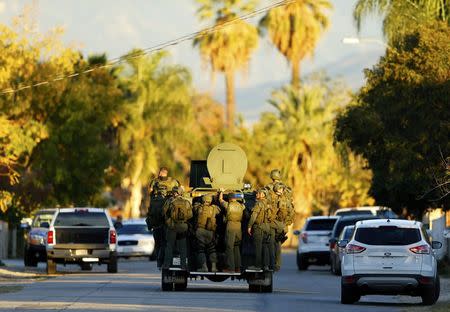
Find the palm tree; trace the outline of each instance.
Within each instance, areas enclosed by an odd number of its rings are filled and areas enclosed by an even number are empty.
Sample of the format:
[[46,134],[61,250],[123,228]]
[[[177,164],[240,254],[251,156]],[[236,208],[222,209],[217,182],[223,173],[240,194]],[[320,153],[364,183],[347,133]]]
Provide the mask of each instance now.
[[220,72],[224,74],[226,86],[226,125],[230,132],[233,132],[235,113],[235,92],[234,94],[235,83],[234,78],[236,70],[243,69],[248,65],[252,52],[257,48],[258,42],[258,33],[256,27],[247,23],[243,20],[236,18],[241,14],[251,12],[255,7],[255,0],[196,0],[200,5],[198,12],[199,20],[204,21],[213,20],[214,25],[220,29],[212,32],[208,30],[204,32],[194,40],[194,45],[198,47],[203,60],[210,65],[213,72]]
[[[158,165],[162,158],[166,166],[170,166],[174,161],[175,142],[186,139],[188,129],[187,124],[191,117],[191,99],[192,93],[190,72],[185,68],[180,66],[166,64],[168,53],[162,52],[151,56],[128,59],[123,72],[122,81],[128,97],[121,113],[120,144],[126,160],[122,182],[122,186],[130,190],[130,198],[125,205],[125,217],[139,217],[143,184],[147,182],[152,174],[157,172]],[[129,55],[138,54],[141,51],[132,51]]]
[[358,30],[360,30],[364,18],[373,13],[378,14],[384,17],[383,24],[383,32],[390,42],[401,36],[403,32],[413,27],[419,23],[436,20],[450,23],[450,0],[393,0],[389,1],[383,0],[358,0],[353,13]]
[[283,6],[278,7],[271,10],[264,16],[260,22],[260,28],[263,33],[266,29],[273,44],[286,58],[292,67],[292,71],[291,82],[294,87],[300,86],[300,62],[307,56],[312,55],[316,45],[322,33],[326,30],[329,25],[329,19],[325,11],[332,8],[332,6],[329,0],[298,0]]

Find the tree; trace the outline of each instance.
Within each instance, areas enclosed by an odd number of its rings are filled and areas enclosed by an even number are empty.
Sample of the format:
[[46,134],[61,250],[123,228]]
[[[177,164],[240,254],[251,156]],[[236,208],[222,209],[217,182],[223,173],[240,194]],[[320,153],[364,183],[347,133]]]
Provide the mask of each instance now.
[[373,203],[367,194],[370,184],[370,171],[363,169],[364,162],[350,153],[345,153],[333,147],[333,124],[335,116],[350,100],[349,92],[342,92],[347,89],[341,84],[331,82],[324,78],[313,78],[301,88],[297,89],[289,85],[273,92],[272,97],[269,102],[275,109],[276,113],[265,113],[259,122],[255,124],[252,134],[249,139],[247,133],[240,134],[243,139],[249,159],[249,170],[251,181],[254,185],[265,185],[268,181],[268,174],[272,168],[281,168],[286,183],[293,188],[295,208],[297,214],[293,228],[299,228],[304,218],[311,215],[315,210],[327,214],[340,207],[355,206]]
[[[251,55],[258,45],[258,33],[256,27],[253,26],[240,19],[236,19],[240,14],[251,12],[255,7],[255,0],[196,0],[200,6],[197,12],[200,20],[205,21],[214,20],[214,26],[219,29],[215,31],[206,31],[200,34],[194,41],[194,45],[198,46],[201,55],[205,62],[209,63],[213,72],[220,72],[224,74],[226,87],[226,126],[232,133],[235,121],[235,96],[234,91],[235,85],[234,78],[236,70],[242,69],[248,66]],[[228,23],[233,19],[233,23]]]
[[260,27],[261,31],[267,31],[271,41],[276,48],[283,54],[292,67],[292,73],[291,82],[294,87],[300,86],[300,63],[306,57],[313,54],[316,45],[322,34],[329,25],[329,20],[325,11],[332,8],[331,3],[327,0],[298,0],[291,3],[270,10],[263,18],[260,22]]
[[[125,207],[125,217],[139,217],[143,185],[148,182],[152,174],[156,174],[160,163],[172,169],[176,169],[179,157],[177,145],[188,137],[190,123],[192,119],[191,106],[192,87],[190,73],[185,67],[167,64],[168,52],[161,52],[153,55],[135,58],[129,57],[123,70],[122,83],[126,96],[125,102],[119,120],[119,139],[122,152],[127,160],[123,172],[122,186],[130,191],[130,198]],[[139,49],[129,53],[129,56],[140,53]]]
[[450,43],[450,27],[445,23],[435,23],[420,25],[395,42],[392,49],[388,49],[386,54],[374,68],[366,71],[367,84],[360,90],[355,103],[338,118],[335,136],[336,140],[347,145],[357,154],[365,158],[373,172],[371,193],[379,204],[393,207],[397,212],[402,213],[405,207],[408,214],[419,217],[427,207],[439,206],[448,207],[448,196],[443,198],[437,192],[435,177],[445,176],[445,169],[442,162],[450,153],[449,133],[450,129],[450,57],[448,50]]
[[358,0],[354,10],[354,17],[358,30],[361,28],[362,22],[367,16],[373,13],[383,16],[383,32],[390,41],[398,39],[402,35],[409,30],[414,28],[417,24],[424,23],[431,21],[442,21],[450,24],[450,1],[446,0],[393,0],[389,1],[385,0]]

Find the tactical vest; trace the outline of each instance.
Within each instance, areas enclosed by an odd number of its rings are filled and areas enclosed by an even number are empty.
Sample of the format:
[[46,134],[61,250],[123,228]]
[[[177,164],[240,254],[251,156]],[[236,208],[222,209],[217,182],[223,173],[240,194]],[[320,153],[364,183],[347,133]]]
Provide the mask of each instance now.
[[211,231],[215,231],[216,229],[216,216],[218,209],[218,207],[214,205],[202,205],[198,207],[198,212],[197,227]]
[[257,201],[255,206],[255,210],[256,208],[258,214],[257,215],[254,224],[259,225],[266,223],[267,216],[266,218],[267,213],[266,208],[267,208],[266,204],[262,201]]
[[173,179],[170,177],[168,177],[167,180],[156,179],[153,186],[152,197],[159,196],[163,196],[163,197],[167,196],[170,191],[171,191],[173,187],[178,185],[177,181]]
[[175,198],[170,204],[170,219],[176,223],[184,223],[188,221],[192,216],[192,210],[189,202],[186,200],[182,198]]
[[236,202],[230,202],[229,204],[228,202],[227,212],[227,216],[226,214],[227,221],[240,222],[241,222],[243,214],[244,208],[240,203]]

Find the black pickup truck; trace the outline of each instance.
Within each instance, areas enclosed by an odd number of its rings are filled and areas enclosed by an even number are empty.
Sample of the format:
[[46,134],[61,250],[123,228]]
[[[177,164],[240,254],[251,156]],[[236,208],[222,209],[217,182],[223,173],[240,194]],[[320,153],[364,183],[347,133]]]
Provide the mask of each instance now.
[[47,234],[47,242],[46,246],[47,256],[47,274],[54,274],[56,271],[56,264],[79,264],[83,270],[91,270],[94,263],[101,264],[107,264],[107,271],[110,273],[117,273],[117,253],[116,248],[117,238],[117,234],[107,210],[98,208],[63,208],[56,211],[54,217]]

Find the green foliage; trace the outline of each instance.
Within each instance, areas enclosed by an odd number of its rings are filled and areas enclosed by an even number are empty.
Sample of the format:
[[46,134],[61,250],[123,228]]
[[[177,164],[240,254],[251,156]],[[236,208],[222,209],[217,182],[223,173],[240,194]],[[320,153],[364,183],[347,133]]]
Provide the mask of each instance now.
[[442,21],[450,24],[450,0],[359,0],[356,5],[354,11],[354,18],[359,31],[363,20],[372,13],[383,16],[383,29],[384,33],[390,41],[397,40],[406,32],[414,27],[418,24],[433,21]]
[[[251,142],[246,148],[249,158],[249,170],[252,176],[251,182],[255,185],[262,185],[268,182],[268,172],[273,168],[282,168],[285,180],[293,189],[297,213],[301,216],[310,215],[313,210],[320,210],[326,213],[339,207],[353,206],[371,203],[371,199],[367,195],[371,173],[363,169],[364,163],[359,159],[350,153],[342,153],[334,148],[332,136],[334,116],[350,101],[349,92],[341,92],[347,89],[342,84],[330,81],[322,76],[318,76],[302,87],[297,89],[290,86],[274,91],[269,103],[276,109],[276,113],[264,113],[259,123],[254,125],[253,133],[248,133],[244,131],[241,135],[243,142]],[[341,155],[345,155],[347,161],[343,163]]]
[[436,186],[436,178],[444,176],[446,168],[442,164],[443,159],[450,154],[450,100],[450,57],[448,50],[450,43],[450,27],[445,23],[433,23],[418,27],[393,44],[396,49],[389,49],[387,53],[373,69],[366,71],[367,85],[361,89],[355,103],[338,118],[335,139],[349,146],[353,151],[367,160],[373,172],[371,192],[379,204],[394,207],[400,214],[403,208],[408,208],[409,213],[418,216],[428,207],[437,206],[448,206],[448,196],[443,198]]
[[292,66],[292,83],[294,87],[298,87],[300,74],[300,62],[306,57],[313,54],[315,47],[323,32],[329,25],[329,20],[326,11],[332,8],[330,1],[326,0],[298,0],[291,3],[270,10],[263,18],[260,22],[260,28],[261,32],[267,31],[273,44],[286,58]]

